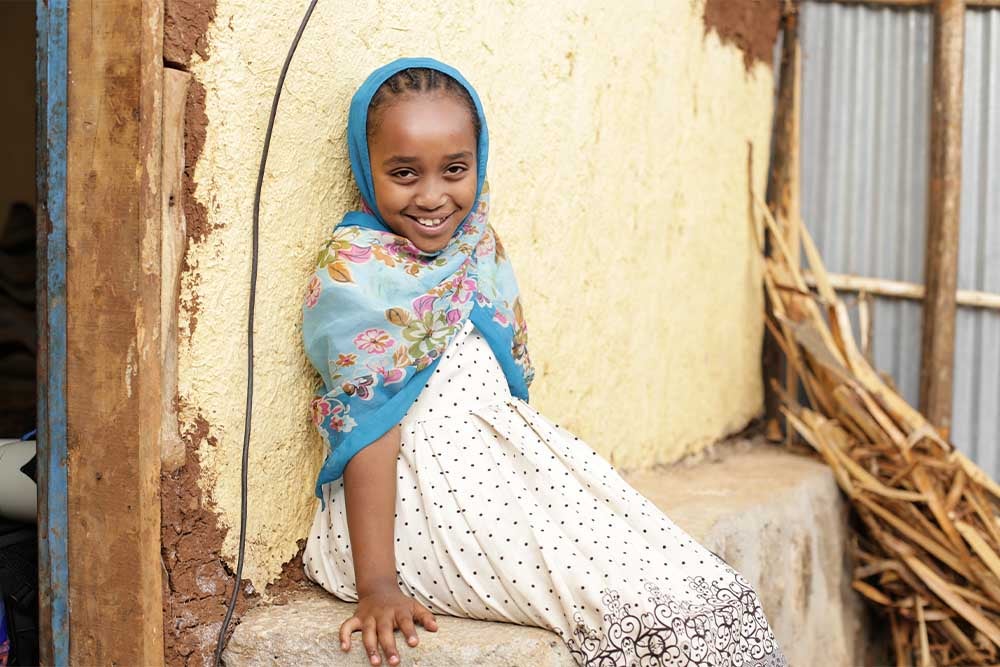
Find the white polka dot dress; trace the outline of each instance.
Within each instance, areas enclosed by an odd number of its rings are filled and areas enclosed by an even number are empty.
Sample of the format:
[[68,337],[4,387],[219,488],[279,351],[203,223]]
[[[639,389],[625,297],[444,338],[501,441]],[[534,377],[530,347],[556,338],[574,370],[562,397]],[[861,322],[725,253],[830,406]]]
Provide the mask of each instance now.
[[[754,591],[743,577],[712,552],[701,546],[627,483],[590,447],[510,394],[502,370],[486,342],[468,321],[402,422],[402,443],[397,465],[395,548],[398,582],[402,591],[438,614],[538,626],[552,630],[565,641],[578,664],[604,667],[641,665],[787,667]],[[306,575],[338,598],[354,602],[357,598],[341,478],[324,486],[326,509],[318,509],[304,555]]]

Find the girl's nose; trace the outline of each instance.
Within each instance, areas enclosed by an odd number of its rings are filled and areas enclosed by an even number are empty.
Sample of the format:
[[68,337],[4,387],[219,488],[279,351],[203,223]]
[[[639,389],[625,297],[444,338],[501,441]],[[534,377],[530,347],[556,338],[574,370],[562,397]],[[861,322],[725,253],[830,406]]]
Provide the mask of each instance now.
[[444,187],[435,179],[426,179],[418,190],[414,199],[414,204],[419,208],[430,211],[437,209],[444,205],[446,197]]

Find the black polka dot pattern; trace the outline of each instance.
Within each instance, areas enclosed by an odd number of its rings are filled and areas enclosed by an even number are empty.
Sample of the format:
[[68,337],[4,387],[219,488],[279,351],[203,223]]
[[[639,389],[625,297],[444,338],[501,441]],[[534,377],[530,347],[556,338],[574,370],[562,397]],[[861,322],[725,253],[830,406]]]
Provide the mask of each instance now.
[[[675,650],[686,665],[786,665],[754,593],[744,578],[717,555],[700,545],[622,479],[615,469],[586,444],[510,394],[501,368],[481,335],[467,321],[402,423],[402,444],[397,465],[397,495],[394,538],[398,581],[402,590],[438,614],[539,626],[554,631],[565,641],[579,664],[632,664],[644,651]],[[326,510],[318,509],[303,560],[308,577],[342,600],[357,600],[343,493],[343,480],[325,485]],[[629,648],[619,640],[627,632],[639,632]],[[660,629],[648,625],[665,615]],[[638,647],[642,636],[651,646]]]

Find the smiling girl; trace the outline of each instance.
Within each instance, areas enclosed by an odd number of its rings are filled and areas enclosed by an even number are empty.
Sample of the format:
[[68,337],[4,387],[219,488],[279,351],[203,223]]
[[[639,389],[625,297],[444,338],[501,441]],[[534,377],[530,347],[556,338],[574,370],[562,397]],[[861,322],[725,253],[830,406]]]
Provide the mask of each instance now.
[[485,116],[476,92],[456,70],[432,59],[402,59],[376,70],[353,96],[348,123],[349,150],[364,210],[347,214],[321,249],[304,306],[303,332],[306,353],[324,381],[312,404],[313,421],[331,449],[315,486],[321,500],[303,558],[307,576],[341,599],[358,602],[354,615],[341,625],[342,649],[350,650],[352,632],[359,630],[371,664],[400,664],[393,631],[399,628],[410,646],[418,645],[415,623],[436,632],[434,613],[544,627],[560,635],[579,665],[730,665],[780,667],[787,666],[751,585],[722,559],[696,542],[619,476],[593,449],[534,410],[526,401],[533,373],[527,349],[527,331],[512,267],[488,218],[489,198],[485,179],[489,145]]

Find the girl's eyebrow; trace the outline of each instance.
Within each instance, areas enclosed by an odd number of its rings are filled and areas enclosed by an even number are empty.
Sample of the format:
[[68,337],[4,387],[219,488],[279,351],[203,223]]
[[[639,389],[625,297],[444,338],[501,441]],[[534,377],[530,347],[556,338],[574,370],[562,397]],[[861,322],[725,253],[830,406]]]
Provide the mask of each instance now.
[[[383,168],[392,164],[413,164],[419,161],[418,157],[404,156],[392,156],[383,162]],[[472,155],[472,151],[462,151],[455,153],[446,155],[444,160],[471,159]]]
[[410,164],[418,162],[418,158],[414,157],[404,156],[392,156],[383,162],[383,166],[387,166],[394,163]]

